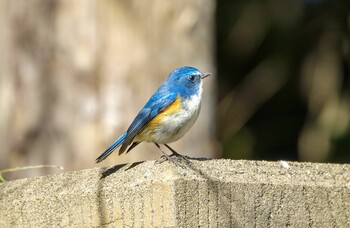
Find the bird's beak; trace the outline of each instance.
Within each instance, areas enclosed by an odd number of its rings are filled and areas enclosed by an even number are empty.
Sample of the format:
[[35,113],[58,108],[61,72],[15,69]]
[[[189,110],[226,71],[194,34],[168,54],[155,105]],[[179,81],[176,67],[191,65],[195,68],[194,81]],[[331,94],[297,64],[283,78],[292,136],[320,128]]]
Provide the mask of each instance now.
[[200,77],[202,78],[200,79],[203,79],[213,74],[208,72],[206,73]]

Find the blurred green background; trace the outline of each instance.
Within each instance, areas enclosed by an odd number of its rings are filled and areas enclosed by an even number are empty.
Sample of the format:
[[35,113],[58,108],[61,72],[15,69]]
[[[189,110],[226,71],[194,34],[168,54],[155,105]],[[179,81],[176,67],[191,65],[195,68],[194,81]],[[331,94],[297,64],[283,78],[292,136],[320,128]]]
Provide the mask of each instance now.
[[223,147],[223,158],[245,159],[288,160],[346,163],[350,161],[350,131],[349,127],[350,107],[350,83],[349,76],[350,56],[349,52],[350,24],[350,1],[324,1],[320,0],[296,1],[285,1],[272,0],[268,1],[217,1],[216,20],[216,60],[218,72],[218,86],[217,131]]

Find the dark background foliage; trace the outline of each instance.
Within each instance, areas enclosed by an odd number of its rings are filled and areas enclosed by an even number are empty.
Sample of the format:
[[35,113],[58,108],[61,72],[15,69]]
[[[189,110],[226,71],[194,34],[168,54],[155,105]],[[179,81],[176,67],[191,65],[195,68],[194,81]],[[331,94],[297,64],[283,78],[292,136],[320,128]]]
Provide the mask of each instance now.
[[283,159],[305,161],[334,162],[350,162],[349,95],[350,84],[349,79],[349,42],[350,14],[349,1],[285,1],[271,0],[269,1],[217,1],[216,17],[218,88],[219,97],[217,115],[219,137],[224,149],[223,156],[227,158],[242,158],[276,160]]

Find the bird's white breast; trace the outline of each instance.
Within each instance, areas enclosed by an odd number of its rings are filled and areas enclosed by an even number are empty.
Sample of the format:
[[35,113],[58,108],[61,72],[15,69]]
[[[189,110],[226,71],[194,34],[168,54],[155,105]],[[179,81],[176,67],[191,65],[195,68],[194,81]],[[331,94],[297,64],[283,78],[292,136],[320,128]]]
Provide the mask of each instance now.
[[141,141],[156,142],[162,144],[164,144],[176,141],[182,137],[192,127],[196,120],[200,112],[202,88],[200,86],[200,91],[195,95],[192,96],[187,99],[181,101],[181,109],[168,115],[164,116],[156,128],[145,128],[141,134],[136,137],[136,141]]

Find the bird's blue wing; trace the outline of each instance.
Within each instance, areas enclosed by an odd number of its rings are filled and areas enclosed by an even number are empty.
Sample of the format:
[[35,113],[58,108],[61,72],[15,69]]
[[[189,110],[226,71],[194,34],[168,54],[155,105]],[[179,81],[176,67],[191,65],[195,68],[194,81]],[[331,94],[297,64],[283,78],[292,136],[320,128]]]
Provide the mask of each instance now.
[[177,97],[177,93],[170,93],[172,94],[165,95],[158,99],[156,99],[158,94],[153,95],[149,102],[148,101],[144,108],[140,111],[131,124],[126,133],[127,133],[125,138],[119,151],[119,154],[123,153],[126,149],[131,143],[136,135],[143,130],[144,127],[154,118],[161,112],[175,101]]

